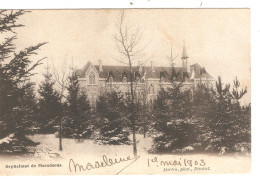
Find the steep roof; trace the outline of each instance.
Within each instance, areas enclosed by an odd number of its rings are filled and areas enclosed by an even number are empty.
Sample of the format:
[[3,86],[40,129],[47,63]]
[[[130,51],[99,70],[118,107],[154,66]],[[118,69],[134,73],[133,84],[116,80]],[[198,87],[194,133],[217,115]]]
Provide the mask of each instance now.
[[190,66],[193,67],[194,67],[195,75],[194,79],[195,78],[203,78],[210,79],[214,79],[206,70],[204,67],[202,67],[197,63],[194,64]]
[[76,75],[80,77],[80,78],[84,78],[86,74],[87,69],[88,69],[91,64],[91,62],[88,62],[82,69],[78,69],[75,71]]
[[[136,75],[134,76],[140,76],[141,78],[145,75],[146,78],[159,78],[159,80],[162,74],[165,78],[166,82],[169,81],[172,73],[172,68],[170,67],[154,67],[154,72],[153,72],[151,67],[145,66],[142,67],[141,74],[139,74],[139,67],[136,66],[132,68],[134,69]],[[99,72],[99,77],[102,78],[106,78],[106,79],[111,75],[113,76],[113,80],[116,82],[121,82],[124,75],[126,76],[129,81],[129,70],[127,66],[111,66],[103,65],[102,68],[102,72]],[[194,78],[201,78],[214,79],[211,75],[206,72],[205,68],[201,67],[198,63],[192,65],[190,66],[195,68],[194,69],[195,73]],[[186,71],[187,70],[182,67],[174,67],[177,79],[181,81],[183,78],[188,77],[189,78],[191,74]],[[85,78],[87,69],[88,69],[91,64],[89,61],[85,66],[81,69],[76,70],[76,74],[81,78]],[[94,65],[98,72],[99,70],[99,65]]]
[[[127,72],[128,70],[127,66],[102,66],[103,71],[99,73],[100,78],[108,78],[109,75],[112,75],[113,76],[113,80],[116,81],[121,81],[123,76],[123,72],[125,74],[129,73]],[[99,66],[98,65],[94,65],[94,67],[98,70],[99,70]]]

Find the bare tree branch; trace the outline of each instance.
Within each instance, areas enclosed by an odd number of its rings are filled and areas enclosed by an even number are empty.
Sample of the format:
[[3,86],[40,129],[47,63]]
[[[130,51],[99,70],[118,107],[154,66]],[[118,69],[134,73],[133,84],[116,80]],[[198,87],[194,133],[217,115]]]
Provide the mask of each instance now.
[[130,89],[131,97],[130,114],[131,114],[130,118],[133,134],[133,152],[136,157],[137,154],[136,142],[135,131],[135,122],[134,118],[135,100],[136,89],[138,85],[136,81],[135,72],[136,74],[136,69],[134,66],[134,61],[138,59],[143,57],[143,52],[145,47],[140,46],[142,38],[143,32],[139,26],[134,29],[133,29],[126,23],[125,16],[125,11],[123,11],[119,14],[118,21],[115,25],[117,33],[114,36],[114,38],[116,45],[117,50],[119,54],[122,58],[118,59],[119,58],[113,58],[117,61],[128,66],[128,73],[130,76]]
[[66,97],[64,93],[68,85],[68,79],[69,73],[67,69],[68,69],[67,64],[67,55],[66,55],[64,60],[63,65],[61,68],[61,69],[60,73],[54,65],[53,60],[52,62],[53,72],[55,80],[59,86],[60,96],[62,98]]

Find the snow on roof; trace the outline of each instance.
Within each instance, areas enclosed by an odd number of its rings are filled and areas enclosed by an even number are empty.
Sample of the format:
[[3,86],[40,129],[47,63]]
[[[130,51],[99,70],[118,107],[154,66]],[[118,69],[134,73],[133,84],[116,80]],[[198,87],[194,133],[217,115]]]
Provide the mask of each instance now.
[[[128,76],[129,71],[128,66],[119,66],[113,65],[109,66],[107,65],[103,65],[102,68],[102,72],[99,72],[99,77],[102,78],[108,78],[110,74],[111,75],[112,75],[115,82],[119,82],[122,81],[123,75],[124,74],[128,78],[129,78],[129,74]],[[133,69],[136,71],[136,75],[138,72],[138,75],[142,76],[146,75],[146,78],[158,78],[160,79],[162,73],[163,73],[166,80],[171,78],[170,77],[172,72],[172,67],[154,67],[154,71],[152,71],[152,68],[147,66],[142,66],[141,73],[140,75],[139,72],[139,67],[134,65]],[[204,67],[202,67],[197,63],[190,66],[194,68],[195,74],[194,78],[200,78],[213,79],[213,77],[209,74],[207,72]],[[189,78],[191,74],[187,72],[185,68],[181,67],[174,67],[174,69],[176,73],[180,78],[180,80],[185,77]],[[89,67],[91,64],[91,62],[89,62],[81,69],[76,70],[76,74],[81,78],[85,78],[86,76],[86,72]],[[99,70],[99,65],[94,65],[98,72]]]

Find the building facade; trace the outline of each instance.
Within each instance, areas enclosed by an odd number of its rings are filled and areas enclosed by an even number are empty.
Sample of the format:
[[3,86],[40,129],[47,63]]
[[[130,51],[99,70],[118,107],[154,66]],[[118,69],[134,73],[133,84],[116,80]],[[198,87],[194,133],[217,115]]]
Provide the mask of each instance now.
[[[153,101],[156,97],[160,89],[163,88],[172,87],[172,81],[181,82],[183,86],[181,87],[183,88],[192,90],[196,87],[198,83],[206,83],[211,84],[215,81],[213,77],[206,72],[205,68],[196,63],[197,64],[190,65],[187,53],[184,45],[182,56],[182,67],[175,67],[171,55],[171,67],[161,67],[155,66],[155,62],[151,61],[151,66],[142,66],[140,62],[138,66],[133,67],[134,90],[136,99],[142,99],[146,101]],[[103,65],[101,60],[99,60],[99,65],[95,65],[89,62],[81,69],[76,70],[76,74],[78,78],[81,90],[86,93],[90,103],[94,106],[97,99],[99,95],[103,92],[112,90],[119,91],[123,94],[124,98],[128,96],[130,92],[130,75],[128,66],[113,66]]]

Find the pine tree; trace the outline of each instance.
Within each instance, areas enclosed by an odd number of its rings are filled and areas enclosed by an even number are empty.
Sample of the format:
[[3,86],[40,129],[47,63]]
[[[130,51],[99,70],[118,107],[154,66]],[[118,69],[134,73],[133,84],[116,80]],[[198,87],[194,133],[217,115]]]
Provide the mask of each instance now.
[[197,117],[204,118],[208,112],[208,111],[211,107],[211,104],[213,100],[213,97],[212,88],[202,83],[199,83],[196,87],[194,91],[193,100],[193,105],[195,106],[194,113]]
[[101,95],[97,101],[97,111],[99,119],[98,123],[99,127],[99,134],[96,140],[98,142],[104,144],[118,145],[125,144],[130,144],[129,137],[128,139],[129,133],[129,132],[127,128],[127,125],[129,125],[129,121],[126,117],[125,113],[124,113],[127,107],[126,106],[120,93],[116,92],[112,91],[114,92],[109,92],[103,95]]
[[15,46],[13,42],[17,38],[15,34],[15,29],[23,26],[22,24],[18,24],[17,21],[21,15],[27,12],[23,10],[12,11],[0,10],[0,33],[13,33],[14,36],[5,39],[0,45],[0,123],[1,133],[0,138],[6,137],[12,135],[12,141],[8,143],[5,143],[0,146],[0,152],[23,152],[27,151],[27,146],[35,143],[28,140],[25,136],[32,125],[32,121],[31,118],[32,114],[30,106],[25,103],[29,101],[26,100],[28,89],[32,88],[32,84],[30,81],[30,77],[34,75],[33,71],[37,66],[41,64],[42,59],[35,62],[30,60],[30,56],[37,55],[37,50],[46,43],[41,43],[35,46],[29,47],[15,54]]
[[56,123],[54,120],[59,117],[62,111],[62,106],[60,102],[60,100],[59,93],[54,89],[55,83],[53,79],[52,80],[52,75],[49,70],[49,68],[47,65],[45,74],[43,74],[44,78],[39,87],[39,88],[38,92],[40,96],[39,99],[39,112],[40,112],[39,116],[40,128],[41,132],[46,133],[54,133],[55,131],[54,127],[56,126],[55,123]]
[[71,76],[69,78],[69,85],[67,89],[68,91],[68,95],[66,99],[67,109],[66,119],[67,119],[63,129],[63,136],[66,137],[79,139],[88,138],[90,137],[92,133],[91,120],[91,107],[89,102],[85,93],[80,91],[80,89],[78,79],[75,73],[75,71],[73,71]]
[[211,111],[214,99],[213,98],[213,90],[211,87],[204,83],[198,83],[194,90],[193,99],[193,115],[196,119],[198,123],[196,128],[197,130],[197,143],[198,145],[197,150],[200,152],[204,152],[206,147],[209,145],[208,140],[210,138],[210,134],[211,132],[208,125],[208,120],[205,118],[211,116]]
[[161,89],[154,103],[153,111],[154,121],[153,125],[154,133],[153,140],[154,138],[154,144],[150,152],[162,153],[181,152],[188,150],[194,150],[193,144],[197,142],[197,138],[196,129],[197,121],[192,118],[192,110],[191,95],[190,91],[181,89],[182,85],[174,82],[172,88],[168,88],[167,90]]
[[[210,133],[209,144],[205,151],[212,151],[222,153],[232,152],[242,149],[238,145],[244,142],[247,146],[246,146],[250,151],[250,144],[249,145],[246,143],[250,143],[250,112],[243,110],[240,105],[239,101],[247,91],[245,90],[238,91],[239,83],[237,79],[234,82],[234,87],[232,92],[230,92],[230,85],[225,85],[222,83],[221,76],[216,83],[216,89],[214,93],[214,101],[212,101],[212,109],[210,109],[208,114],[207,121],[209,123]],[[249,116],[245,116],[249,114]]]
[[143,133],[143,136],[145,139],[148,134],[149,134],[150,128],[151,124],[150,126],[152,112],[151,109],[152,108],[150,104],[152,104],[147,102],[146,103],[146,98],[145,100],[140,102],[140,101],[136,103],[136,115],[138,131],[141,133]]

